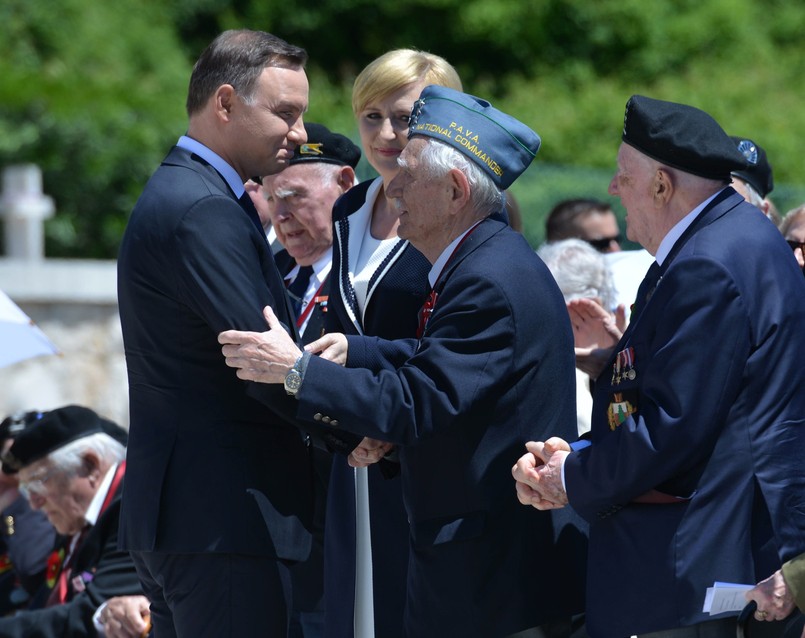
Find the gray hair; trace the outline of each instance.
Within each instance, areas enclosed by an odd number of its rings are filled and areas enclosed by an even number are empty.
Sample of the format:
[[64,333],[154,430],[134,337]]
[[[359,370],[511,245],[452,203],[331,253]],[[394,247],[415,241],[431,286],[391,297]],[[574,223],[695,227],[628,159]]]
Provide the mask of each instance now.
[[421,154],[420,159],[427,173],[432,177],[441,177],[447,174],[451,169],[458,169],[464,174],[468,181],[471,189],[470,202],[475,211],[486,216],[496,212],[501,212],[505,207],[505,196],[489,176],[474,162],[465,155],[446,143],[430,138],[425,138],[427,143]]
[[100,459],[111,465],[121,462],[125,457],[126,449],[121,443],[104,433],[95,433],[71,442],[51,452],[48,456],[51,465],[68,474],[76,474],[82,466],[84,454],[92,451]]
[[615,292],[611,274],[604,256],[587,243],[578,239],[567,239],[542,245],[536,252],[546,264],[554,277],[566,301],[579,298],[599,298],[603,306],[608,310],[612,310],[615,302]]

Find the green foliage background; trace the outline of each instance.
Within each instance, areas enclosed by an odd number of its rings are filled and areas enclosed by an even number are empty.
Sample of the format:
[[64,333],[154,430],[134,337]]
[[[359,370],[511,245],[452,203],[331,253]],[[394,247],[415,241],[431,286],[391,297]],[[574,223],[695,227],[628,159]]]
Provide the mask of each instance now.
[[[114,258],[128,214],[150,173],[185,128],[184,99],[192,62],[211,39],[223,29],[246,27],[270,31],[309,50],[311,91],[309,118],[358,138],[350,107],[351,84],[358,71],[376,56],[394,47],[415,47],[443,55],[457,67],[468,92],[487,97],[537,130],[544,140],[537,161],[512,188],[523,211],[527,238],[536,246],[542,239],[542,220],[555,201],[572,195],[605,198],[619,139],[625,101],[634,93],[693,104],[709,112],[732,134],[751,136],[768,151],[777,184],[772,198],[782,212],[805,201],[805,184],[801,149],[805,135],[802,79],[805,69],[805,4],[797,0],[420,0],[379,3],[374,0],[324,0],[301,7],[280,0],[119,0],[111,4],[85,0],[6,0],[0,7],[0,166],[33,161],[43,167],[45,191],[57,201],[57,215],[46,224],[48,256]],[[369,177],[372,169],[362,164],[358,175]]]

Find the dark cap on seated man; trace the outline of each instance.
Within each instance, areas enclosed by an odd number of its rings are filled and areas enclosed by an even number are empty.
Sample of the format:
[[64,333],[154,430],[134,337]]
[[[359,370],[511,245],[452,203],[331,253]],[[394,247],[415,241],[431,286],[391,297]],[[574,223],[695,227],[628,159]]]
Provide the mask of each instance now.
[[716,120],[704,111],[691,106],[635,95],[629,99],[626,108],[622,141],[645,155],[663,164],[706,179],[730,181],[732,172],[746,170],[747,160]]
[[40,413],[32,412],[27,414],[38,415],[38,418],[28,420],[25,427],[16,433],[14,443],[2,458],[3,473],[12,474],[73,441],[98,433],[106,434],[125,447],[127,443],[127,433],[123,428],[86,407],[75,405],[69,405],[48,412]]
[[307,135],[307,142],[296,147],[289,165],[311,162],[318,162],[345,166],[356,167],[361,157],[361,150],[348,137],[330,131],[326,126],[316,123],[305,123],[304,125]]
[[9,439],[14,439],[31,424],[35,421],[41,418],[43,413],[38,411],[29,411],[25,412],[18,412],[8,416],[0,424],[0,450]]

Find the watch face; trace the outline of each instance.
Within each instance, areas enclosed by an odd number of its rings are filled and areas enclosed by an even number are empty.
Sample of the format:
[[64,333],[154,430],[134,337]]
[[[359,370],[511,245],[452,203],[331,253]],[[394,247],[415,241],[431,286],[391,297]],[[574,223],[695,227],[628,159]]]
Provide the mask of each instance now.
[[299,389],[302,383],[302,377],[298,371],[293,369],[285,376],[284,386],[286,391],[290,394],[295,394]]

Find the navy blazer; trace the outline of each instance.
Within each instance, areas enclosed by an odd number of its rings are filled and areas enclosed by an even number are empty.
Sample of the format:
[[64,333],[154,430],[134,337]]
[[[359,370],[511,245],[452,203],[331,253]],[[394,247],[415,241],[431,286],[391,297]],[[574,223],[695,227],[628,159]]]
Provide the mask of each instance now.
[[302,560],[309,554],[312,495],[307,449],[299,431],[290,425],[295,403],[280,387],[241,381],[225,364],[216,335],[230,328],[255,331],[266,330],[261,308],[269,304],[293,335],[296,331],[283,284],[266,239],[239,204],[223,178],[201,158],[176,146],[149,181],[133,211],[121,245],[118,266],[118,293],[130,391],[130,435],[127,455],[128,466],[121,518],[121,546],[130,550],[182,553],[195,552],[225,552]]
[[[524,442],[560,432],[569,437],[575,430],[573,340],[564,301],[549,271],[523,238],[498,218],[487,218],[466,239],[447,266],[439,283],[439,297],[423,339],[390,341],[369,337],[349,337],[349,365],[345,369],[318,358],[311,359],[299,396],[299,417],[400,445],[404,500],[411,527],[405,636],[465,635],[499,637],[546,622],[572,611],[558,553],[553,544],[552,515],[519,505],[511,479],[511,465],[522,454]],[[558,580],[534,574],[561,575]]]
[[[587,628],[592,636],[625,636],[695,624],[712,618],[702,612],[706,588],[718,581],[753,584],[773,573],[782,561],[805,550],[805,373],[802,356],[805,351],[805,281],[779,231],[757,210],[728,187],[709,204],[675,246],[660,270],[661,278],[648,300],[637,299],[636,314],[615,351],[632,353],[634,374],[617,376],[614,358],[596,382],[590,447],[566,458],[565,477],[570,504],[590,522]],[[612,430],[606,416],[610,403],[627,403],[637,411]],[[678,504],[650,504],[633,502],[651,489],[682,498]]]
[[[371,280],[364,314],[361,318],[349,284],[348,246],[351,234],[358,231],[351,227],[351,215],[366,203],[367,192],[374,181],[357,184],[338,199],[333,209],[334,231],[333,261],[325,331],[354,335],[365,334],[390,339],[412,337],[416,332],[418,312],[425,300],[428,286],[427,277],[431,265],[424,256],[406,241],[401,241],[386,262],[378,268]],[[399,638],[403,635],[403,622],[409,529],[402,501],[401,481],[396,463],[382,462],[367,468],[370,526],[372,533],[373,602],[376,637]],[[329,638],[352,638],[353,630],[356,545],[356,512],[354,471],[343,456],[335,456],[329,488],[325,543],[326,609],[325,635]]]

